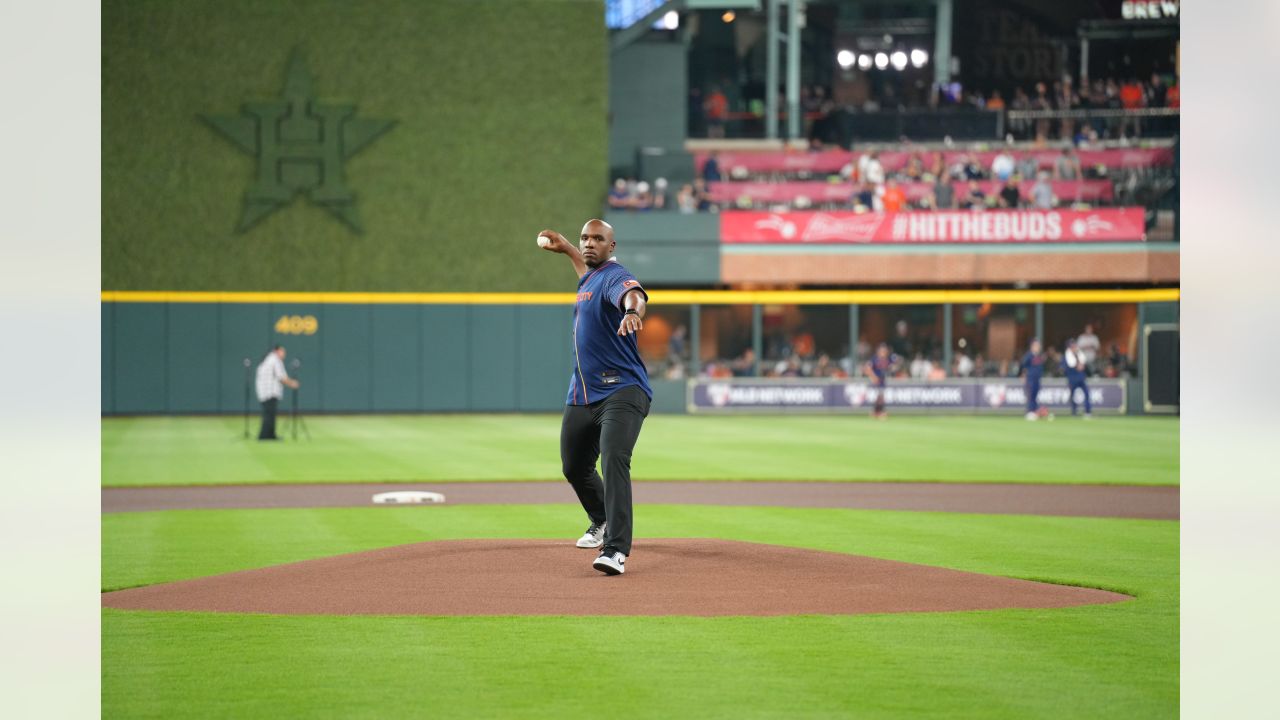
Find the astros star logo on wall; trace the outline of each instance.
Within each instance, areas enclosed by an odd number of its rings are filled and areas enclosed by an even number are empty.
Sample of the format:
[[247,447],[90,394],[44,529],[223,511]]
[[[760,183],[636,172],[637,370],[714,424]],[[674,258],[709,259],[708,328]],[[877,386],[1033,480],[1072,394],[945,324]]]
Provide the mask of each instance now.
[[301,193],[359,233],[362,228],[353,193],[344,181],[344,162],[393,127],[395,121],[357,118],[355,105],[322,103],[314,98],[311,75],[300,53],[296,50],[290,57],[284,88],[279,99],[244,102],[239,115],[200,115],[202,120],[242,151],[257,158],[257,168],[253,184],[246,193],[244,208],[236,230],[243,232],[271,213],[289,204]]

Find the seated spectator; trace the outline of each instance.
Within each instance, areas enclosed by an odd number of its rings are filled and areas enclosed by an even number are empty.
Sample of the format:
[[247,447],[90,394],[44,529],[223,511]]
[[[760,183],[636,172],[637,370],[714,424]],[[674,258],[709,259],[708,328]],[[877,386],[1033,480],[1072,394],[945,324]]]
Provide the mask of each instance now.
[[705,211],[714,209],[714,204],[710,201],[705,180],[701,178],[695,178],[693,187],[694,197],[697,203],[697,209],[701,211]]
[[1015,169],[1015,161],[1013,156],[1006,150],[1002,150],[993,160],[991,168],[992,175],[997,179],[1003,182],[1013,176]]
[[1109,364],[1114,372],[1113,377],[1126,377],[1130,373],[1128,358],[1120,350],[1117,344],[1111,343],[1108,358]]
[[917,182],[922,180],[924,176],[924,166],[923,161],[919,153],[913,153],[908,161],[905,172],[906,178],[910,181]]
[[632,199],[631,208],[637,210],[650,210],[653,206],[653,199],[650,193],[650,186],[648,182],[640,181],[636,186],[636,193]]
[[864,212],[873,207],[875,203],[874,192],[870,183],[863,182],[858,185],[853,199],[855,208],[858,212]]
[[927,380],[932,370],[932,363],[928,360],[920,353],[916,353],[910,364],[909,374],[912,379]]
[[1058,180],[1064,180],[1071,181],[1083,179],[1083,174],[1080,161],[1073,147],[1069,147],[1063,150],[1062,155],[1057,158],[1055,162],[1055,175]]
[[837,377],[843,374],[841,370],[832,363],[828,354],[824,353],[819,357],[810,374],[813,377]]
[[979,184],[976,180],[970,180],[966,197],[962,200],[961,205],[963,208],[976,211],[986,209],[986,196]]
[[1039,171],[1039,160],[1034,154],[1028,153],[1018,162],[1018,174],[1025,180],[1030,180],[1035,178]]
[[680,213],[685,214],[691,214],[696,213],[698,209],[698,199],[692,184],[685,183],[680,189],[676,197],[677,208]]
[[664,209],[666,204],[666,192],[668,185],[667,179],[659,177],[654,182],[654,191],[652,203],[653,209],[658,210]]
[[703,166],[702,178],[708,182],[716,182],[721,181],[722,177],[718,162],[718,153],[712,151]]
[[906,203],[906,194],[899,185],[896,179],[890,178],[880,194],[880,200],[883,211],[888,212],[897,212],[902,210]]
[[935,152],[932,156],[929,165],[927,174],[932,176],[935,180],[944,179],[948,176],[947,170],[943,156],[941,152]]
[[1000,191],[998,200],[1000,208],[1017,209],[1021,204],[1021,197],[1017,180],[1010,176],[1006,180],[1004,185]]
[[755,375],[755,354],[753,349],[748,346],[739,357],[730,363],[730,368],[734,377],[749,377]]
[[1040,209],[1044,210],[1051,209],[1054,205],[1054,197],[1053,188],[1049,180],[1049,173],[1046,171],[1041,171],[1031,191],[1031,205],[1036,209]]
[[965,352],[958,352],[953,359],[953,374],[957,377],[969,377],[974,374],[975,366],[975,362]]
[[610,209],[624,209],[631,207],[631,198],[627,188],[627,184],[626,180],[622,178],[618,178],[608,193],[607,204]]
[[774,367],[772,371],[772,376],[777,377],[802,377],[803,373],[798,356],[793,354],[778,362]]
[[1000,91],[998,89],[993,91],[986,103],[986,108],[989,110],[1004,110],[1006,105]]
[[968,154],[964,162],[963,169],[964,178],[971,180],[983,179],[984,173],[976,155]]

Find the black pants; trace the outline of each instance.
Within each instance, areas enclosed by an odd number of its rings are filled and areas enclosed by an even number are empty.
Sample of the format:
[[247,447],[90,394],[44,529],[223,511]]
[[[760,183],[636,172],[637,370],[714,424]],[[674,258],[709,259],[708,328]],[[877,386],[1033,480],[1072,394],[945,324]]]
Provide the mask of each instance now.
[[[568,405],[563,416],[560,447],[563,473],[573,488],[592,523],[607,523],[603,547],[629,555],[632,543],[632,493],[630,471],[632,453],[644,420],[650,408],[650,399],[640,387],[628,386],[616,391],[604,399],[584,406]],[[603,479],[596,469],[597,458],[602,458]]]
[[258,438],[260,440],[271,440],[278,439],[276,432],[276,418],[279,400],[278,398],[272,398],[261,402],[262,408],[262,418],[260,432]]

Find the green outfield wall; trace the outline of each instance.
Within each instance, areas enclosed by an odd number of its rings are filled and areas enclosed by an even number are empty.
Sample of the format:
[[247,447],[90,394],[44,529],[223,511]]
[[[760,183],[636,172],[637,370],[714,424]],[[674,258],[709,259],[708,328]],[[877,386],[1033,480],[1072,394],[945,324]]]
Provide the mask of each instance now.
[[564,267],[526,252],[538,230],[550,226],[570,235],[600,209],[607,182],[607,48],[599,0],[370,0],[320,3],[309,0],[122,0],[102,6],[102,287],[109,290],[537,291],[565,289]]

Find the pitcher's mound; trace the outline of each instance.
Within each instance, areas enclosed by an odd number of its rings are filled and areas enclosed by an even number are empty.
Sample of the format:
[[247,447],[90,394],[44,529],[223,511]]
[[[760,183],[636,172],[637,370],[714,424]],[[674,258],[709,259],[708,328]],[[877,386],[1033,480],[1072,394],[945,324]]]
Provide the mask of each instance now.
[[705,539],[645,539],[636,543],[623,576],[605,576],[589,567],[597,552],[579,549],[562,540],[469,540],[425,542],[103,594],[103,606],[121,609],[299,614],[493,615],[747,615],[846,614],[954,611],[1011,608],[1052,608],[1124,601],[1130,596],[1099,590],[1042,583],[850,555],[754,543]]

